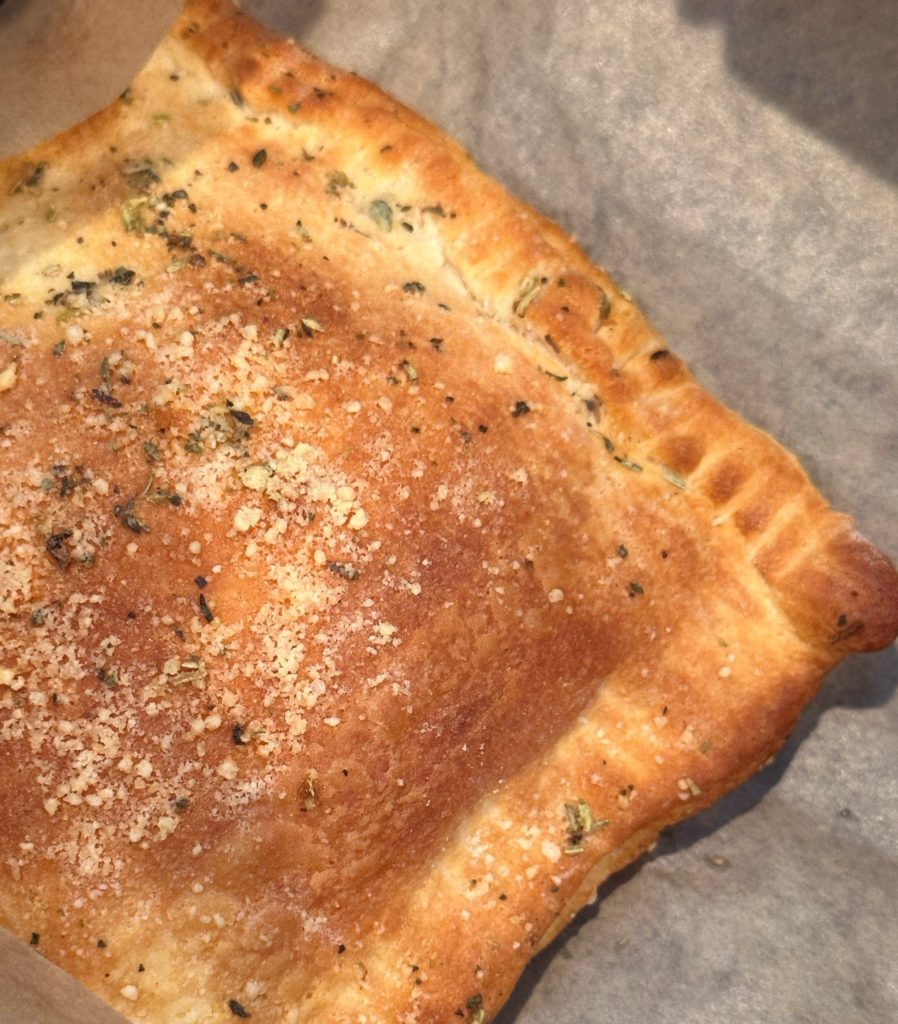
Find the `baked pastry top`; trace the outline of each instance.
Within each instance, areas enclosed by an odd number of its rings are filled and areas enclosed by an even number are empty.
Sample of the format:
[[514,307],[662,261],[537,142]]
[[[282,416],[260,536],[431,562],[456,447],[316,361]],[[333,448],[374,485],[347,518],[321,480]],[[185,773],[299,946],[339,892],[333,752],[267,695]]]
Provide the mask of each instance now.
[[149,66],[117,104],[65,135],[0,167],[0,857],[0,921],[137,1021],[200,1023],[250,1016],[261,1022],[490,1020],[528,960],[591,897],[599,881],[649,847],[661,828],[707,804],[757,769],[779,747],[825,672],[847,653],[885,646],[898,632],[898,579],[889,562],[823,501],[792,457],[706,394],[618,288],[558,228],[510,197],[437,130],[367,83],[317,61],[218,0],[193,0]]

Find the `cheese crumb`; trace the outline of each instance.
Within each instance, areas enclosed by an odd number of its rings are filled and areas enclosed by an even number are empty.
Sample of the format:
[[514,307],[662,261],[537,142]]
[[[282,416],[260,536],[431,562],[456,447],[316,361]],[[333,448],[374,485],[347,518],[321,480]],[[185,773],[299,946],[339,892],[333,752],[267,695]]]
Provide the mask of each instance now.
[[236,778],[238,774],[238,767],[232,758],[228,758],[219,764],[217,771],[220,776],[227,780],[232,780]]
[[157,827],[163,839],[175,831],[180,823],[180,819],[172,815],[163,815],[158,820]]
[[262,512],[260,508],[249,506],[242,506],[235,514],[233,521],[234,527],[240,532],[247,532],[258,524],[262,516]]
[[265,490],[271,475],[266,464],[255,464],[247,467],[241,472],[241,478],[244,485],[251,490],[260,491]]
[[368,519],[367,515],[363,509],[358,509],[350,518],[348,524],[350,528],[357,531],[362,529],[367,525]]
[[139,989],[134,984],[127,984],[120,991],[122,997],[130,1001],[136,1001],[139,997]]
[[554,863],[560,859],[561,855],[561,848],[555,843],[548,840],[544,840],[541,847],[543,855],[551,862]]
[[513,371],[513,363],[510,357],[504,354],[500,354],[496,356],[494,363],[494,369],[497,373],[506,374],[511,374]]
[[0,393],[10,390],[15,386],[17,378],[17,368],[15,363],[10,363],[0,374]]
[[564,599],[564,593],[560,588],[555,588],[550,590],[547,596],[550,603],[556,604],[562,602]]

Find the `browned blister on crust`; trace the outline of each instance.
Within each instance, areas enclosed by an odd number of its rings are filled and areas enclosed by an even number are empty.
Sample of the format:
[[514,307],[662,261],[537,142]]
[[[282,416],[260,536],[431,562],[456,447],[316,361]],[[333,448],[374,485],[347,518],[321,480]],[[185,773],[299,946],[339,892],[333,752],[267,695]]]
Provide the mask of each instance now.
[[216,0],[193,0],[148,68],[116,106],[0,170],[0,277],[3,289],[0,391],[0,920],[137,1021],[196,1024],[249,1015],[261,1022],[482,1022],[494,1016],[530,957],[591,897],[599,881],[650,846],[661,828],[701,808],[754,771],[778,749],[825,672],[847,652],[886,645],[898,629],[898,583],[891,564],[824,503],[792,456],[706,394],[618,288],[559,230],[480,173],[455,143],[369,84],[319,62]]

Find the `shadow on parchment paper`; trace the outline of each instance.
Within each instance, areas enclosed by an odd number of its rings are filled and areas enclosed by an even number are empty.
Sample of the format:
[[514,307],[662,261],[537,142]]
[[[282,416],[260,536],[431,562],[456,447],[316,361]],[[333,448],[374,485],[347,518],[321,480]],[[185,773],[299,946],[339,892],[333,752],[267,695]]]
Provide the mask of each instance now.
[[24,9],[27,4],[27,0],[0,0],[0,31],[5,30],[8,25],[21,16]]
[[[241,7],[254,17],[282,34],[295,36],[301,33],[320,13],[324,0],[297,0],[289,5],[280,0],[243,0]],[[20,15],[29,0],[0,0],[0,30],[14,18]]]
[[891,0],[677,0],[681,17],[690,22],[720,22],[725,30],[727,63],[734,73],[758,94],[841,147],[888,181],[898,181],[898,23],[898,4]]
[[307,32],[322,11],[326,0],[293,0],[289,3],[279,0],[240,0],[240,6],[247,13],[281,35],[297,39]]
[[818,695],[801,716],[795,730],[773,762],[766,768],[703,812],[670,830],[648,859],[655,859],[689,847],[750,810],[782,778],[802,742],[813,733],[824,713],[835,706],[859,710],[884,706],[892,698],[898,687],[898,648],[893,645],[884,651],[847,661],[827,676]]
[[[813,733],[825,712],[834,707],[846,707],[859,710],[883,706],[893,697],[898,687],[898,646],[893,645],[884,651],[849,660],[827,676],[819,693],[802,715],[795,730],[773,762],[766,768],[701,813],[663,832],[654,851],[609,878],[599,889],[595,903],[584,909],[558,937],[530,963],[510,998],[496,1018],[494,1024],[513,1024],[527,1003],[534,989],[553,958],[563,950],[568,940],[586,924],[600,914],[603,903],[619,886],[624,885],[647,863],[688,848],[752,809],[782,777],[802,742]],[[834,807],[834,815],[843,809]]]

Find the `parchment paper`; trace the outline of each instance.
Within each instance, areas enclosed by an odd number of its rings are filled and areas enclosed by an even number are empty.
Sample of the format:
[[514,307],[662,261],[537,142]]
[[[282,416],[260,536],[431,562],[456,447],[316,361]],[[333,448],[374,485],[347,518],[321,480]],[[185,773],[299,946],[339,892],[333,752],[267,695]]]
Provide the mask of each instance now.
[[126,1020],[84,987],[74,982],[72,978],[43,957],[36,946],[27,946],[0,927],[0,1023],[5,1024],[127,1024]]
[[[898,244],[898,7],[889,0],[557,0],[468,0],[426,4],[403,0],[248,0],[243,6],[322,56],[371,78],[459,138],[493,175],[565,226],[625,286],[711,390],[796,452],[826,495],[894,558],[898,551],[895,483],[898,460],[898,300],[895,289]],[[500,1019],[501,1024],[767,1024],[891,1024],[898,1019],[898,696],[898,655],[895,648],[845,665],[831,675],[778,760],[739,791],[664,837],[653,855],[603,888],[597,908],[586,912],[532,965]]]

